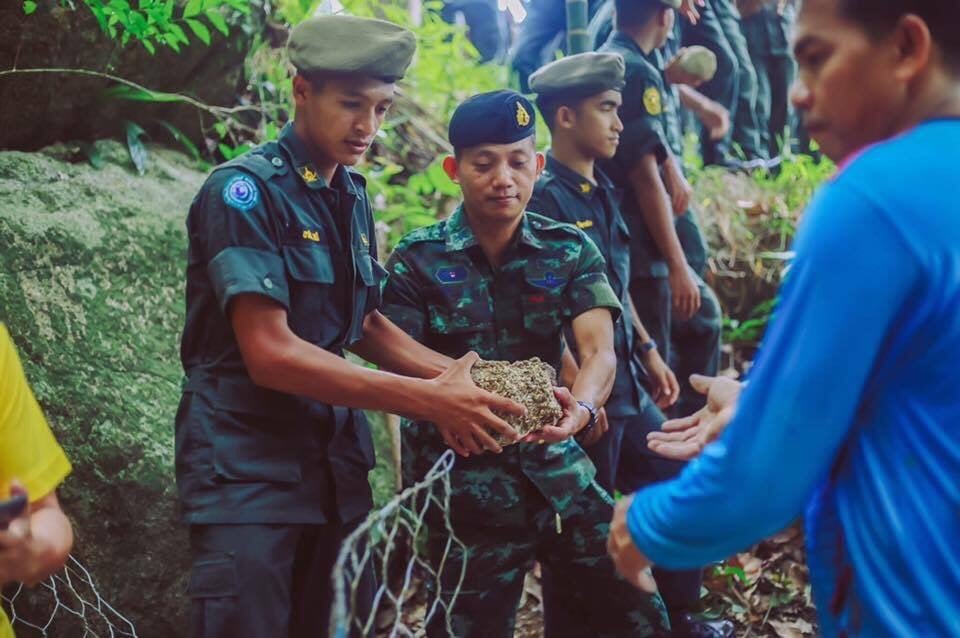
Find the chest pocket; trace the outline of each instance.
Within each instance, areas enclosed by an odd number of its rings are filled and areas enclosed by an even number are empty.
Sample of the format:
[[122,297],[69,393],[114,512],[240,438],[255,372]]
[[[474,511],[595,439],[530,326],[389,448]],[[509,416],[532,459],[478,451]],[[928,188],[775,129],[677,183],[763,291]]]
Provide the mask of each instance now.
[[290,291],[290,309],[288,315],[288,321],[293,332],[305,340],[323,347],[329,346],[342,320],[329,314],[338,307],[334,294],[336,278],[333,260],[329,247],[322,244],[288,244],[283,246],[283,258],[288,275]]
[[477,292],[473,300],[460,300],[446,299],[429,302],[427,307],[429,336],[427,345],[450,357],[458,357],[472,350],[484,352],[489,344],[489,340],[485,338],[493,330],[493,316],[491,302],[485,290]]
[[524,326],[525,330],[541,337],[552,337],[559,334],[569,314],[565,301],[565,292],[569,284],[569,269],[527,268],[524,275],[525,279],[521,299]]

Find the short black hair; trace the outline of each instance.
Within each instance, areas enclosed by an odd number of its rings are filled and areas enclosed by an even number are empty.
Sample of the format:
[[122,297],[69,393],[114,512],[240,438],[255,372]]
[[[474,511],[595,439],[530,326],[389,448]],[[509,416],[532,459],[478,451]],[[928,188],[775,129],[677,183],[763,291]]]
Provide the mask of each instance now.
[[656,15],[661,11],[669,8],[658,0],[615,0],[616,16],[616,24],[617,28],[630,27],[640,27],[645,25]]
[[960,73],[960,0],[838,0],[839,15],[862,26],[869,35],[877,37],[885,36],[893,30],[904,15],[912,14],[918,16],[927,24],[934,42],[944,55],[945,61],[952,71]]
[[553,132],[555,128],[555,122],[559,109],[564,106],[577,110],[583,103],[587,97],[537,97],[536,104],[548,129]]

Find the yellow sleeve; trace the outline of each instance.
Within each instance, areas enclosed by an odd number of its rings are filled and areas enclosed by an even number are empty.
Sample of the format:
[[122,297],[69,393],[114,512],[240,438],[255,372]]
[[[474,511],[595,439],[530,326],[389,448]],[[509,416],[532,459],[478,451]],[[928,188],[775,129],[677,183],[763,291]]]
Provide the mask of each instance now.
[[11,482],[15,479],[22,483],[32,501],[38,500],[53,491],[70,472],[71,466],[66,456],[54,437],[28,384],[11,338],[5,326],[0,323],[0,499],[8,499]]

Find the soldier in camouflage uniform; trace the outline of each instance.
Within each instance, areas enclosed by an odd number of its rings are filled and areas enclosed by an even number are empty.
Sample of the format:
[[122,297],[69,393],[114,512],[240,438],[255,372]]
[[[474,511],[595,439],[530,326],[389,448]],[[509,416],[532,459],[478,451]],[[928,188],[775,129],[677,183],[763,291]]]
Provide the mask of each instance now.
[[[573,436],[594,428],[597,407],[605,401],[614,381],[613,324],[622,309],[606,278],[604,260],[594,243],[579,229],[524,211],[544,159],[534,151],[534,107],[516,92],[500,91],[474,97],[459,106],[450,123],[450,138],[457,155],[446,159],[445,170],[463,189],[464,203],[448,220],[412,233],[401,241],[387,265],[390,276],[384,292],[383,311],[403,329],[428,346],[451,357],[473,350],[486,359],[516,361],[536,356],[557,368],[562,357],[564,327],[570,325],[583,363],[571,390],[555,390],[565,414],[555,426],[546,427],[497,455],[475,455],[459,460],[452,473],[450,514],[455,533],[466,546],[467,569],[464,583],[457,585],[464,553],[455,551],[444,566],[438,595],[446,602],[457,592],[449,617],[455,636],[492,638],[512,636],[525,574],[536,559],[543,567],[546,636],[652,636],[666,634],[669,625],[660,596],[639,595],[614,574],[603,543],[613,506],[610,497],[595,483],[595,468]],[[404,474],[407,480],[422,476],[447,447],[429,422],[415,421],[403,425]],[[429,542],[432,560],[439,563],[446,540],[433,520]],[[428,628],[428,636],[446,635],[445,618],[436,618]]]

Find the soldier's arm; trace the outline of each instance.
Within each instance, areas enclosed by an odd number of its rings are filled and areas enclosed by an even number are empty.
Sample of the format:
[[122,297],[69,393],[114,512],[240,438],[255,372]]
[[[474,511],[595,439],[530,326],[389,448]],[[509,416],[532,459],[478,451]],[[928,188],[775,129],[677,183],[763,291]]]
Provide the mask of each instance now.
[[640,158],[630,171],[628,176],[644,221],[654,241],[667,261],[674,305],[681,319],[689,319],[697,311],[700,302],[698,287],[688,272],[687,263],[675,229],[671,201],[660,174],[656,156],[651,153]]
[[576,399],[589,402],[598,407],[603,407],[613,387],[616,369],[616,358],[613,341],[613,321],[609,308],[594,308],[574,318],[572,328],[580,359],[580,367],[571,391]]
[[249,375],[256,384],[285,393],[308,397],[324,403],[356,408],[377,410],[438,423],[444,433],[452,432],[456,435],[448,444],[462,454],[501,449],[486,431],[491,430],[515,439],[517,434],[508,424],[494,414],[493,410],[520,415],[524,413],[523,406],[479,389],[472,382],[469,371],[478,356],[472,353],[455,362],[442,374],[434,379],[417,379],[363,367],[349,362],[296,336],[288,327],[286,310],[270,298],[256,294],[241,294],[234,298],[228,309],[231,323]]
[[358,356],[386,370],[403,375],[427,379],[436,377],[445,371],[454,361],[450,358],[420,344],[376,309],[365,317],[362,339],[350,346],[349,350]]

